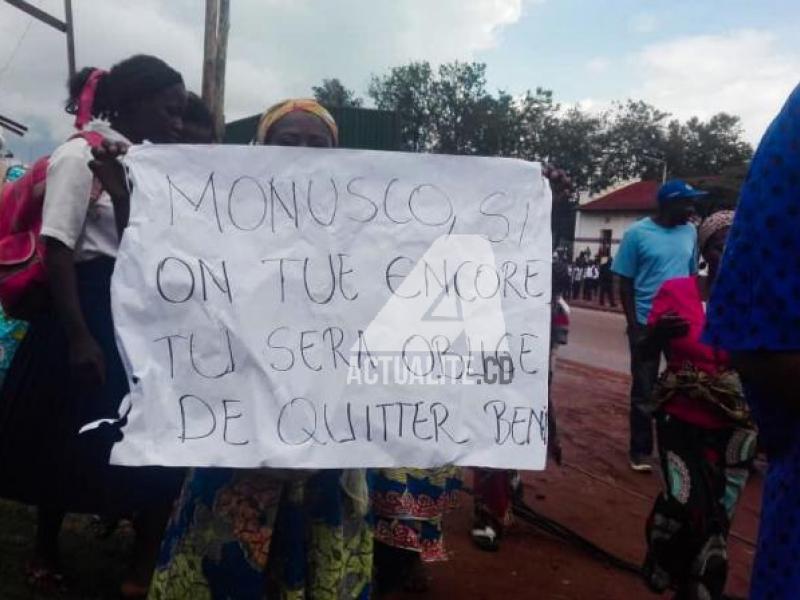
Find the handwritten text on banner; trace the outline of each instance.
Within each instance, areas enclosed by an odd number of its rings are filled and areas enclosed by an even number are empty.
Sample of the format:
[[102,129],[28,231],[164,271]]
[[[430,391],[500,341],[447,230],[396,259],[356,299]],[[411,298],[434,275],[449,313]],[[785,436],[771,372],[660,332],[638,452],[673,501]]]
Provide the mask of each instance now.
[[130,223],[123,239],[112,286],[114,316],[120,348],[132,383],[124,439],[114,447],[112,461],[120,464],[314,468],[381,466],[434,466],[448,463],[505,468],[542,469],[545,460],[551,267],[550,191],[538,164],[506,159],[300,148],[147,146],[133,148],[127,159],[134,185]]

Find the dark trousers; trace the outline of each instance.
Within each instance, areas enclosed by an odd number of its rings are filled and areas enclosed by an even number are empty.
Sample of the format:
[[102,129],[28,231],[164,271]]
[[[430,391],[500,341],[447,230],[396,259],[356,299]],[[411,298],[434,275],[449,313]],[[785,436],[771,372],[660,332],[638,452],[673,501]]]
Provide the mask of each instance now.
[[583,299],[586,301],[592,301],[594,293],[595,283],[593,279],[585,279],[583,283]]
[[616,305],[612,281],[605,282],[601,280],[600,284],[599,301],[600,305],[605,305],[607,299],[609,303],[612,307]]
[[649,456],[653,450],[653,420],[651,415],[642,407],[651,397],[658,375],[660,357],[648,355],[641,350],[638,343],[644,336],[646,329],[644,325],[636,325],[633,330],[629,329],[628,333],[631,362],[632,385],[630,395],[630,454]]

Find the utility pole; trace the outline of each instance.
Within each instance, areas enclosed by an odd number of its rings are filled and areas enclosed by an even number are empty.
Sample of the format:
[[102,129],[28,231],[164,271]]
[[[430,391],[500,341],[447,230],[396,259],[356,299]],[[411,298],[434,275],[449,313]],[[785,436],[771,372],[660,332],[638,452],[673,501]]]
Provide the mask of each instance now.
[[10,5],[28,14],[43,23],[65,34],[67,43],[67,56],[69,75],[71,77],[76,73],[75,60],[74,36],[72,10],[72,0],[64,0],[65,14],[65,22],[55,17],[24,0],[4,0]]
[[230,22],[230,0],[206,0],[206,8],[203,71],[202,90],[202,97],[214,117],[216,135],[220,140],[224,133],[224,109],[225,77],[228,35]]
[[68,69],[70,79],[76,72],[75,50],[72,5],[72,0],[65,0],[65,17],[67,49]]

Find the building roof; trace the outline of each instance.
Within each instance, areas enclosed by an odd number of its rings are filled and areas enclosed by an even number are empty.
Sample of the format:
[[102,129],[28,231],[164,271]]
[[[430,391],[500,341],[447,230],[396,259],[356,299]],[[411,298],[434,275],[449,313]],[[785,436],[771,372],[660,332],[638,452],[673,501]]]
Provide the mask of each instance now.
[[583,212],[605,211],[650,212],[657,210],[657,194],[660,184],[655,181],[639,181],[614,190],[594,199],[578,208]]

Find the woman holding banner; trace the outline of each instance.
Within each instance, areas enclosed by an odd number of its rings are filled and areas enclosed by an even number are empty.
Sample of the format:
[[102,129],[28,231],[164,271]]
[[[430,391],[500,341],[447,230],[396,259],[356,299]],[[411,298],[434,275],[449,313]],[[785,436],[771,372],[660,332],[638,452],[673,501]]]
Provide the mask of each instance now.
[[[369,597],[372,572],[372,532],[368,522],[369,500],[365,472],[361,470],[322,470],[313,474],[297,471],[203,468],[194,470],[187,479],[163,541],[161,557],[150,592],[151,599],[181,599],[199,597],[254,598],[268,596],[317,599],[364,598]],[[254,142],[269,145],[330,148],[338,144],[338,130],[332,115],[314,100],[286,100],[266,110],[259,123]]]

